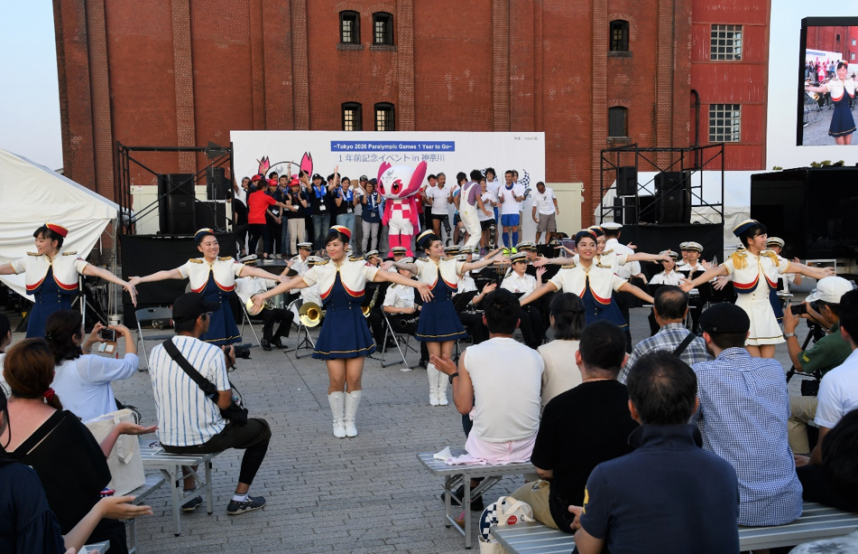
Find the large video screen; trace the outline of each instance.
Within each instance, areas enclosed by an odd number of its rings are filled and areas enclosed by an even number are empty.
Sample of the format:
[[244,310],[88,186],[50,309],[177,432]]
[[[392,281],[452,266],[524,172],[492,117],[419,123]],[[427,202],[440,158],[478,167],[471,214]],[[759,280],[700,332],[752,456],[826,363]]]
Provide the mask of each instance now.
[[[858,145],[855,134],[858,117],[858,99],[855,92],[858,87],[858,17],[834,17],[802,19],[800,58],[799,63],[799,93],[797,131],[797,146]],[[774,75],[770,77],[773,83],[778,81]]]

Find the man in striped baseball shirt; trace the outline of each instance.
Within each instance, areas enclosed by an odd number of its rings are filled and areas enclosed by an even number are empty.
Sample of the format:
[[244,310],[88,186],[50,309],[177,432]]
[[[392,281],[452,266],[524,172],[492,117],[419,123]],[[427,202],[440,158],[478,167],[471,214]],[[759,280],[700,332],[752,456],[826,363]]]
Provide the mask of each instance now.
[[[220,410],[228,408],[233,400],[233,394],[227,373],[227,367],[233,367],[236,359],[231,345],[227,351],[198,339],[209,329],[211,312],[221,308],[219,304],[207,302],[200,293],[188,293],[174,301],[173,318],[177,335],[170,340],[180,353],[203,377],[216,386],[218,394],[209,396],[191,378],[161,344],[155,347],[150,358],[150,371],[157,411],[160,443],[166,452],[182,454],[215,453],[231,448],[245,449],[235,493],[227,508],[228,515],[236,515],[265,507],[265,498],[248,496],[249,488],[266,454],[271,436],[270,428],[265,420],[250,418],[242,425],[223,419]],[[198,495],[183,506],[183,511],[193,511],[203,503]],[[186,473],[185,491],[195,489],[195,479]]]

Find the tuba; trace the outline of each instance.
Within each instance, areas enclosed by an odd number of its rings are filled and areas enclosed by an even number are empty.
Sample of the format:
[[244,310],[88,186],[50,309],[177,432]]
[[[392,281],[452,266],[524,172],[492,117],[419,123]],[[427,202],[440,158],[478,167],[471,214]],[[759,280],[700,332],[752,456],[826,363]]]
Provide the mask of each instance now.
[[324,316],[324,312],[319,305],[311,302],[308,302],[301,305],[299,309],[299,319],[303,325],[309,328],[318,326]]

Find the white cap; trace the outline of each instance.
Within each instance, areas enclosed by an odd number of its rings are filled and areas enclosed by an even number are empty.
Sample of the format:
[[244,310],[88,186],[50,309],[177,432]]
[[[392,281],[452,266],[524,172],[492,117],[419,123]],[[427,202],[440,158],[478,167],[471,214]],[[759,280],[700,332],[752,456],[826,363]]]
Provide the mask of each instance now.
[[623,226],[622,224],[615,222],[607,222],[600,224],[600,225],[603,230],[618,230],[622,228]]
[[829,276],[818,281],[816,289],[805,299],[809,303],[818,300],[832,304],[839,304],[842,296],[853,289],[852,283],[844,278],[836,276]]

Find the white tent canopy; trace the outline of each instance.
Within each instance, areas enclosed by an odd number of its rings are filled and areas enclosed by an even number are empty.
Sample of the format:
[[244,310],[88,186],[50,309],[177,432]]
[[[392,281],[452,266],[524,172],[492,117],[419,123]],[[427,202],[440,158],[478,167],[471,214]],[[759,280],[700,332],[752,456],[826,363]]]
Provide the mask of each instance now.
[[[35,250],[33,232],[45,222],[52,222],[67,228],[69,233],[62,247],[63,252],[76,251],[80,257],[86,258],[99,239],[108,224],[117,217],[119,206],[113,202],[52,170],[0,148],[0,238],[0,265],[24,256]],[[26,295],[23,275],[0,276],[3,282],[20,294]]]

